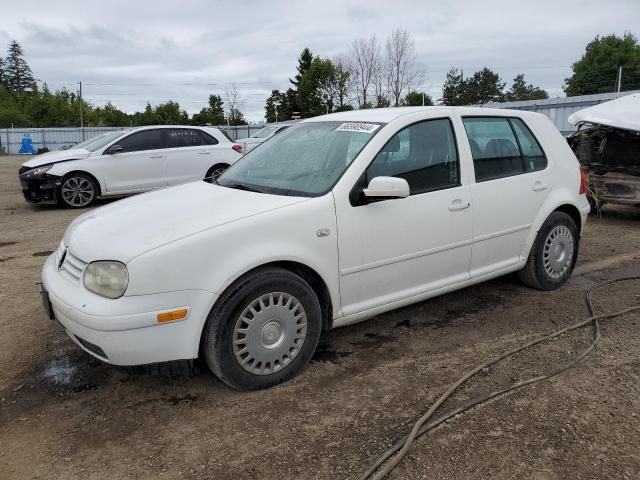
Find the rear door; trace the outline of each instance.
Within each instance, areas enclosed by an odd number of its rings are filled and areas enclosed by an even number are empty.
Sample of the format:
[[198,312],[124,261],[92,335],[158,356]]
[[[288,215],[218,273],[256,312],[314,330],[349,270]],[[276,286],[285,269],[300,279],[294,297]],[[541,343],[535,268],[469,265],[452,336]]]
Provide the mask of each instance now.
[[148,129],[135,132],[121,139],[117,143],[122,149],[120,153],[104,154],[92,161],[92,166],[97,175],[103,178],[107,193],[126,193],[143,191],[161,187],[166,185],[165,172],[165,148],[164,137],[162,129]]
[[534,221],[552,187],[553,181],[547,168],[547,159],[543,150],[531,131],[522,119],[513,117],[462,117],[472,155],[476,181],[471,187],[471,194],[474,207],[474,239],[470,272],[471,278],[512,267],[522,260],[523,246]]
[[218,140],[199,129],[187,128],[172,128],[167,130],[167,152],[166,156],[167,172],[167,180],[169,185],[175,185],[204,178],[208,169],[219,162],[217,152]]

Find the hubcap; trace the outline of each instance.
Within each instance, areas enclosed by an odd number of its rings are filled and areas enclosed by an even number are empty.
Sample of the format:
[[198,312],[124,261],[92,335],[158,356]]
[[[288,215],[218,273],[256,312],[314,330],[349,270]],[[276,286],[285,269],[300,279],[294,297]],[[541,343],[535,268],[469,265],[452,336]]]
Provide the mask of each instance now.
[[91,182],[81,177],[71,177],[64,182],[61,189],[63,199],[67,204],[78,207],[86,206],[92,201],[95,193]]
[[236,359],[242,368],[251,373],[259,375],[265,375],[277,372],[288,365],[299,353],[306,339],[307,327],[307,319],[305,310],[297,298],[289,294],[281,292],[272,292],[255,299],[245,308],[236,321],[233,332],[233,351]]
[[219,167],[212,171],[209,177],[206,178],[209,180],[214,180],[218,178],[221,174],[225,172],[227,168],[225,167]]
[[562,277],[572,265],[574,250],[574,244],[572,232],[565,225],[558,225],[551,230],[544,243],[543,258],[543,263],[545,271],[550,278],[555,279]]

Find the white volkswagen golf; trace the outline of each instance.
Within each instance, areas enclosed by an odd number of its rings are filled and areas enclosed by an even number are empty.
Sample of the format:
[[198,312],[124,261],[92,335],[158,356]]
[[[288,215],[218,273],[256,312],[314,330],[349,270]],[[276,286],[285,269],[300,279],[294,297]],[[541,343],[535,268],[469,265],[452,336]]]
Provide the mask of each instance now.
[[518,270],[524,283],[544,291],[560,287],[571,274],[578,254],[579,238],[589,211],[579,164],[563,137],[545,116],[529,112],[472,108],[423,107],[352,111],[308,119],[293,126],[241,159],[212,183],[200,181],[120,201],[82,215],[70,224],[57,252],[48,258],[43,270],[44,303],[51,317],[57,319],[80,347],[101,360],[121,366],[202,357],[221,380],[238,389],[265,388],[284,381],[301,371],[314,353],[322,330],[350,324],[403,306]]
[[34,203],[57,204],[72,208],[83,208],[92,204],[97,197],[119,196],[133,194],[204,178],[214,178],[241,157],[242,146],[233,142],[218,129],[207,127],[173,126],[152,126],[109,132],[92,138],[70,149],[46,153],[24,163],[18,172],[25,201]]

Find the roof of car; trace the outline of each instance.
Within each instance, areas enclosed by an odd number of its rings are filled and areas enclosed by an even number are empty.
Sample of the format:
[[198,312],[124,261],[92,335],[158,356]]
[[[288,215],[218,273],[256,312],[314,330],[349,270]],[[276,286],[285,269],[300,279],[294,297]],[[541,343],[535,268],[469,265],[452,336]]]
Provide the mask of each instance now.
[[329,121],[372,122],[388,123],[401,117],[412,113],[429,112],[436,114],[449,114],[455,112],[461,115],[477,116],[511,116],[515,115],[519,116],[540,115],[531,112],[516,110],[476,107],[427,106],[421,107],[402,107],[380,108],[354,110],[329,114],[315,117],[303,120],[306,122]]

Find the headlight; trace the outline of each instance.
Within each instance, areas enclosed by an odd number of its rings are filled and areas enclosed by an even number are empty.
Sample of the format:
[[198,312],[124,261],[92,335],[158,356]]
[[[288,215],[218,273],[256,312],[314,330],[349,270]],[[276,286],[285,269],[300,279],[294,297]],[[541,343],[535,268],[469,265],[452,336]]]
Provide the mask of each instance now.
[[49,164],[50,165],[45,165],[31,169],[24,173],[24,175],[31,177],[32,176],[36,176],[41,175],[45,173],[51,169],[53,165]]
[[128,285],[128,272],[126,266],[120,262],[112,261],[97,261],[89,264],[86,268],[84,274],[84,284],[87,289],[103,297],[114,299],[121,297],[124,293]]

